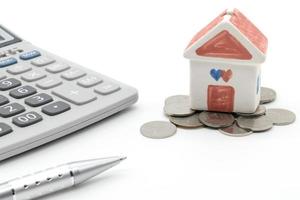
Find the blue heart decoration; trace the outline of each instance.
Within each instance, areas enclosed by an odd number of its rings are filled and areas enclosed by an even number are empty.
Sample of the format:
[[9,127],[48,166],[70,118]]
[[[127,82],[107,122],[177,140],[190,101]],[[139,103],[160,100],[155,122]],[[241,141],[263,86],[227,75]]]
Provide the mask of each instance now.
[[219,80],[222,74],[222,70],[216,69],[211,69],[210,74],[217,82]]

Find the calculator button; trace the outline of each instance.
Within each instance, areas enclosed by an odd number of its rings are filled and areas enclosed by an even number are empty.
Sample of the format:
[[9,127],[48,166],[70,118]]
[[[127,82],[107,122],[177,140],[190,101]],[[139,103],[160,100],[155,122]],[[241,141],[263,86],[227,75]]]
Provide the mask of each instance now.
[[48,115],[53,116],[64,112],[71,109],[70,105],[66,103],[61,101],[56,101],[58,102],[55,102],[43,107],[42,110],[42,112]]
[[55,60],[51,58],[45,57],[39,57],[37,58],[32,61],[31,60],[31,64],[38,67],[42,67],[50,64],[55,62]]
[[17,59],[16,59],[12,57],[10,58],[5,58],[7,59],[0,60],[0,68],[3,68],[17,63],[18,62]]
[[46,72],[47,71],[51,73],[58,73],[66,70],[70,68],[71,67],[66,64],[58,63],[54,63],[50,65],[46,68]]
[[21,85],[21,82],[18,80],[14,78],[10,78],[8,79],[7,79],[0,81],[0,90],[3,91],[11,89],[17,87]]
[[0,106],[3,105],[7,104],[8,102],[9,104],[9,99],[6,97],[2,95],[0,95]]
[[94,94],[90,92],[85,89],[76,86],[72,86],[64,85],[53,90],[52,93],[57,96],[77,105],[82,105],[90,102],[96,99],[97,98]]
[[25,98],[25,103],[30,106],[35,107],[37,107],[48,103],[54,100],[53,99],[50,95],[49,95],[45,93],[42,93],[38,94],[34,96],[30,97],[26,99]]
[[13,103],[0,107],[0,116],[5,118],[10,117],[17,114],[21,113],[25,111],[25,107],[17,103]]
[[28,66],[22,65],[16,65],[14,66],[13,66],[8,69],[7,70],[8,73],[15,75],[23,73],[31,70],[32,68]]
[[16,48],[12,49],[9,49],[8,52],[9,54],[14,55],[18,53]]
[[30,86],[22,86],[24,87],[20,87],[10,91],[9,94],[11,96],[17,99],[23,98],[31,95],[36,93],[37,92],[36,89]]
[[35,71],[31,71],[29,72],[28,72],[22,75],[21,78],[22,79],[28,82],[31,82],[39,80],[47,76],[46,75],[46,74],[41,72]]
[[0,52],[0,58],[5,58],[7,56],[6,52]]
[[8,125],[4,123],[0,122],[0,137],[8,134],[12,132],[12,128]]
[[62,82],[62,81],[58,79],[54,78],[47,78],[36,84],[36,86],[42,89],[46,89],[44,90],[49,89],[57,86],[63,83]]
[[91,87],[96,85],[100,83],[101,81],[102,83],[102,79],[98,78],[100,77],[92,76],[88,76],[84,77],[77,82],[77,84],[83,87]]
[[97,86],[94,90],[97,94],[98,93],[104,95],[110,94],[119,90],[120,90],[120,86],[116,84],[112,83],[104,82],[106,83],[103,83]]
[[86,73],[78,69],[72,69],[70,70],[69,70],[64,73],[63,73],[61,77],[67,80],[74,80],[78,78],[83,77]]
[[32,112],[34,111],[23,114],[19,116],[14,117],[12,120],[12,122],[16,125],[20,127],[24,127],[29,126],[38,122],[42,121],[42,119],[43,119],[41,115],[36,112]]
[[25,51],[22,49],[16,48],[16,52],[19,53],[21,53]]
[[41,56],[40,52],[39,52],[35,50],[28,52],[26,52],[24,53],[19,56],[20,58],[20,59],[24,60],[28,60]]

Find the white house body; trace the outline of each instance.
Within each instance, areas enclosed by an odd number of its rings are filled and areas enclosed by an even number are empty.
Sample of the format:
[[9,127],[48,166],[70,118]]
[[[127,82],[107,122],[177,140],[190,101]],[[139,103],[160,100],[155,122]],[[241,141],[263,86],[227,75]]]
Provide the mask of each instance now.
[[264,61],[267,48],[267,38],[243,15],[236,9],[232,11],[225,11],[197,34],[192,40],[184,52],[184,56],[190,60],[190,89],[191,105],[192,109],[225,112],[233,112],[252,113],[256,110],[260,100],[260,93],[261,71],[260,66]]

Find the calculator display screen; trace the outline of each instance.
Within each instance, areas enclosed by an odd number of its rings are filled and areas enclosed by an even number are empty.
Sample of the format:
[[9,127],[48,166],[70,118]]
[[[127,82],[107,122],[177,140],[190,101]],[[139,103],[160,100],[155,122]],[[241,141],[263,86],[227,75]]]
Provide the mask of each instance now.
[[23,41],[22,40],[6,29],[4,27],[0,26],[0,48],[13,44],[19,42]]

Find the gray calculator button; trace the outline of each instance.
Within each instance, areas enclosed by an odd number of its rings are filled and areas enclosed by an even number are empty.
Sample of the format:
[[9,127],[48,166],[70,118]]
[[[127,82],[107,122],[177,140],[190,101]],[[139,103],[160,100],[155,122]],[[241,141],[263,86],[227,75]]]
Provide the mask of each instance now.
[[86,75],[86,73],[78,69],[71,69],[67,71],[62,74],[61,77],[67,80],[74,80],[78,78],[82,77]]
[[109,82],[105,82],[97,86],[97,87],[93,90],[97,93],[104,95],[110,94],[119,90],[120,90],[120,86],[116,84]]
[[12,132],[12,128],[8,125],[4,123],[0,122],[0,137],[8,134]]
[[39,80],[47,76],[46,75],[46,74],[41,72],[35,71],[31,71],[29,72],[28,72],[22,75],[21,78],[22,79],[28,82],[31,82]]
[[37,58],[32,61],[31,60],[31,64],[36,66],[38,67],[42,67],[50,64],[55,62],[55,60],[51,58],[45,57],[39,57]]
[[23,73],[31,70],[32,68],[28,66],[22,65],[16,65],[11,67],[6,71],[9,73],[15,75]]
[[87,90],[80,87],[74,86],[63,85],[63,86],[57,88],[52,91],[53,94],[65,100],[75,104],[78,105],[82,105],[90,102],[96,99],[97,98],[92,92],[88,91]]
[[49,89],[55,87],[63,83],[62,82],[62,81],[58,79],[54,78],[47,78],[43,80],[36,84],[36,86],[42,89],[46,89],[44,90]]
[[70,105],[66,103],[61,101],[56,101],[58,102],[55,102],[43,107],[42,110],[42,112],[48,115],[53,116],[64,112],[71,109]]
[[17,53],[16,49],[9,49],[7,53],[11,55],[16,55]]
[[3,105],[7,104],[8,102],[9,104],[9,99],[6,97],[2,95],[0,95],[0,106]]
[[1,81],[0,82],[0,90],[3,91],[11,89],[17,87],[21,85],[21,82],[18,80],[14,78],[8,78],[10,79],[5,79]]
[[7,57],[7,53],[5,52],[0,52],[0,58],[4,58]]
[[9,94],[11,96],[17,99],[23,98],[31,95],[36,93],[37,92],[35,88],[32,87],[27,85],[28,86],[23,86],[10,91]]
[[79,85],[83,87],[91,87],[96,85],[100,83],[101,81],[102,83],[102,79],[96,76],[94,76],[88,75],[90,76],[86,76],[80,79],[77,83]]
[[17,116],[12,119],[12,122],[16,125],[20,127],[24,127],[29,126],[38,122],[42,121],[42,119],[43,119],[41,115],[36,112],[32,112],[34,111],[30,112]]
[[18,114],[25,111],[25,110],[24,106],[21,105],[17,103],[13,103],[0,107],[0,116],[5,118],[10,117],[14,115]]
[[42,93],[35,95],[26,99],[25,98],[25,103],[30,106],[35,107],[37,107],[48,103],[54,100],[53,99],[50,95],[49,95],[45,93]]
[[70,68],[71,67],[66,64],[60,63],[54,63],[50,65],[46,68],[46,72],[47,71],[51,73],[58,73],[66,70]]

